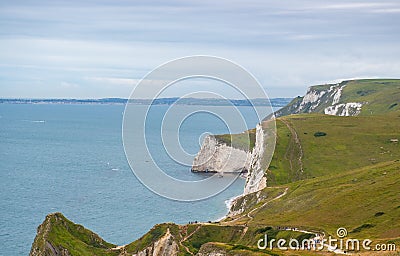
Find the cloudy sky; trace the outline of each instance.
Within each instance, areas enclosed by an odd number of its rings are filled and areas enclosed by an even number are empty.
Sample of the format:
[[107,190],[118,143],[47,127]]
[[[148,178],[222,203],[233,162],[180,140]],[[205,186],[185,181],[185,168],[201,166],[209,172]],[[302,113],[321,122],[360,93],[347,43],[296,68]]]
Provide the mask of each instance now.
[[[267,1],[263,0],[233,1],[213,1],[209,0],[195,1],[120,1],[116,0],[104,1],[16,1],[0,1],[0,97],[47,98],[77,98],[128,97],[136,82],[155,67],[169,60],[189,55],[214,55],[232,60],[249,70],[260,82],[271,97],[291,97],[303,94],[309,85],[330,82],[345,78],[364,78],[381,77],[400,78],[400,2],[395,0],[365,1],[345,0],[325,1],[319,0]],[[171,91],[171,96],[178,92]]]

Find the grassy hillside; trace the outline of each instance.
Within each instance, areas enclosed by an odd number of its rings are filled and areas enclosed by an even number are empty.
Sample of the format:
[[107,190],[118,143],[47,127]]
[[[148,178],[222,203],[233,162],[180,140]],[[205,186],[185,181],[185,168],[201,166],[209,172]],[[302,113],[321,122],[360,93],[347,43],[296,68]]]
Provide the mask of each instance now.
[[115,255],[119,255],[119,251],[110,249],[115,247],[115,245],[109,243],[100,238],[98,235],[80,225],[74,223],[67,219],[60,213],[55,213],[47,216],[45,220],[38,228],[38,233],[32,246],[30,255],[68,255],[67,252],[71,255],[105,255],[110,256]]
[[[349,117],[342,117],[314,114],[293,115],[277,119],[277,142],[275,152],[267,174],[269,186],[284,184],[298,180],[316,177],[333,173],[337,173],[395,159],[400,159],[400,147],[399,143],[390,142],[391,139],[400,139],[400,112],[393,112],[385,115]],[[324,132],[326,136],[316,136],[318,132]]]
[[[344,81],[339,84],[328,84],[312,86],[309,89],[314,92],[318,92],[325,91],[325,94],[317,101],[309,105],[300,106],[304,98],[299,96],[292,100],[288,105],[276,112],[276,116],[284,116],[292,114],[313,112],[314,113],[324,113],[324,109],[332,105],[334,95],[328,90],[332,86],[344,86],[338,104],[355,102],[363,104],[360,115],[373,115],[386,113],[400,110],[400,79],[365,79],[361,80],[354,80]],[[310,108],[312,104],[314,107]]]
[[311,227],[324,230],[333,235],[339,227],[346,227],[350,232],[350,236],[361,238],[393,239],[400,237],[400,161],[396,160],[345,172],[338,174],[332,174],[317,178],[288,184],[289,190],[284,199],[272,202],[269,206],[260,210],[252,221],[254,225],[282,225],[282,224],[299,227]]
[[348,82],[347,86],[343,89],[342,96],[339,103],[344,102],[369,102],[362,109],[360,115],[373,115],[396,111],[400,110],[400,80],[390,80],[378,79],[374,80],[368,79],[366,80],[360,80],[352,81]]

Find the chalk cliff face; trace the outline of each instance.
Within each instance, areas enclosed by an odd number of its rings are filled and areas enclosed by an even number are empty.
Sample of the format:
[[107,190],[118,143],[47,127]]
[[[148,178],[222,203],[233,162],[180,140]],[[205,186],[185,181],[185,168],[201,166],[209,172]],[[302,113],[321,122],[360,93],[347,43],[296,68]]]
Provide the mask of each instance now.
[[[259,191],[266,187],[266,178],[264,175],[266,169],[269,162],[266,158],[270,154],[266,154],[265,149],[267,145],[265,139],[268,135],[265,128],[267,122],[263,122],[263,124],[258,124],[256,128],[255,145],[251,151],[236,148],[217,141],[216,137],[210,136],[206,137],[199,152],[196,156],[193,163],[192,171],[197,172],[236,172],[247,171],[247,176],[244,191],[244,195]],[[272,155],[272,152],[268,152]]]
[[285,107],[279,110],[275,114],[275,116],[278,117],[286,115],[304,113],[322,113],[330,115],[347,116],[355,116],[361,113],[361,107],[367,103],[363,102],[344,102],[342,98],[342,93],[348,82],[349,81],[345,81],[337,84],[329,85],[322,85],[309,87],[308,91],[304,97],[297,97],[290,103]]
[[132,254],[135,256],[167,256],[178,255],[179,249],[179,247],[171,233],[169,229],[167,229],[167,231],[159,240],[155,241],[152,245],[141,251],[136,254]]
[[264,132],[261,124],[258,124],[256,128],[256,138],[255,145],[251,153],[250,160],[247,164],[248,172],[245,185],[244,191],[244,195],[258,191],[266,187],[266,177],[264,176],[265,170],[265,166],[262,165],[262,160],[264,153]]
[[192,167],[192,172],[242,172],[248,170],[248,164],[251,154],[245,150],[232,147],[222,142],[217,141],[215,137],[209,134],[204,140],[200,150],[194,159]]

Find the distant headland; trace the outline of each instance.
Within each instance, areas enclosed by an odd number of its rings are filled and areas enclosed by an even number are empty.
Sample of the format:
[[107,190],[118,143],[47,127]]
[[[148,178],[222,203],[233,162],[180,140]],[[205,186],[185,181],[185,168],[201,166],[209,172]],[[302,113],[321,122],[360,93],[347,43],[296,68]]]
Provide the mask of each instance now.
[[269,100],[261,98],[253,99],[228,99],[206,98],[184,98],[172,97],[170,98],[143,99],[140,99],[111,98],[91,99],[40,99],[18,98],[0,98],[0,104],[126,104],[126,103],[142,105],[170,105],[174,104],[183,105],[198,105],[221,106],[228,106],[232,105],[237,106],[263,106],[282,107],[288,104],[293,98],[273,98]]

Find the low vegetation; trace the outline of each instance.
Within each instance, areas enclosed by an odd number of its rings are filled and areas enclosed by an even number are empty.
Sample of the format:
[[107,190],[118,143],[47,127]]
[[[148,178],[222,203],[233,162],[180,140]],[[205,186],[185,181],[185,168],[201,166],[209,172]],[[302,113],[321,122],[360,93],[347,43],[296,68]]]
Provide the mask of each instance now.
[[247,151],[251,151],[254,148],[256,139],[256,129],[252,129],[239,134],[232,134],[214,135],[215,138],[221,143],[223,143],[229,146]]

